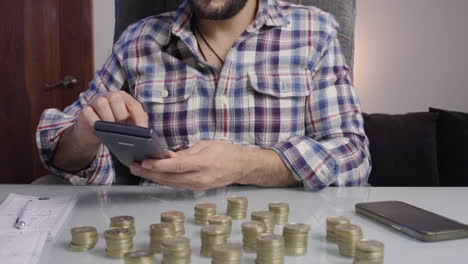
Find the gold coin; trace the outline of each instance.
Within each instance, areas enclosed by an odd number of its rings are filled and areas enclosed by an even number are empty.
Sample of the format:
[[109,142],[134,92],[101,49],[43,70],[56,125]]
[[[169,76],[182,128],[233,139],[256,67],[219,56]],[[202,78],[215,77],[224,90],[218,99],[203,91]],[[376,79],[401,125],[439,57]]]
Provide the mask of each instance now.
[[216,210],[216,204],[212,203],[200,203],[202,204],[198,204],[195,206],[195,210],[204,211],[211,211]]
[[195,224],[200,225],[208,225],[209,223],[208,218],[211,216],[216,215],[216,204],[210,203],[204,203],[202,204],[197,204],[195,207],[195,214],[194,216],[195,220]]
[[284,240],[282,236],[276,235],[261,235],[257,237],[257,257],[255,261],[258,264],[267,264],[276,263],[280,264],[284,263]]
[[212,264],[240,264],[242,260],[242,252],[240,244],[227,243],[225,244],[217,245],[213,246],[212,253],[213,257],[212,260]]
[[378,241],[374,240],[361,240],[356,243],[356,248],[361,251],[368,252],[383,252],[384,250],[384,244]]
[[291,224],[286,224],[284,228],[284,231],[294,233],[305,233],[309,232],[311,228],[310,227],[309,225],[301,223],[289,223]]
[[243,247],[245,251],[250,252],[256,252],[257,248],[257,244],[256,239],[258,235],[262,235],[265,234],[266,228],[265,224],[263,222],[259,221],[252,221],[250,222],[246,222],[242,223],[241,227],[243,238]]
[[124,254],[132,250],[133,246],[133,235],[128,228],[114,228],[104,231],[104,235],[106,239],[106,255],[113,258],[123,258]]
[[265,223],[267,233],[273,233],[274,229],[274,214],[269,211],[256,211],[251,213],[251,219],[255,221],[261,221]]
[[111,222],[110,227],[112,228],[119,227],[124,228],[128,228],[134,236],[136,234],[134,224],[134,217],[130,216],[115,216],[110,219]]
[[98,239],[98,236],[96,228],[89,226],[84,226],[82,227],[78,227],[72,228],[70,232],[72,237],[71,241],[69,245],[69,248],[74,251],[86,251],[91,249],[94,248],[97,243]]
[[130,230],[126,228],[113,228],[115,229],[110,229],[106,230],[104,234],[106,238],[114,239],[118,238],[122,238],[122,237],[126,238],[130,236]]
[[161,220],[171,221],[174,220],[185,219],[185,216],[183,212],[177,211],[168,211],[170,212],[165,212],[161,213]]
[[351,222],[349,218],[341,216],[329,216],[331,217],[327,217],[326,224],[327,222],[327,228],[326,237],[327,241],[331,242],[332,243],[336,243],[336,239],[335,228],[337,225],[344,224],[350,224]]
[[218,225],[222,226],[225,230],[226,236],[229,237],[232,231],[232,219],[230,216],[220,215],[213,215],[215,216],[210,216],[208,219],[208,224],[211,225]]
[[176,236],[175,231],[174,225],[171,223],[160,223],[158,224],[152,224],[150,227],[150,247],[154,253],[161,253],[162,249],[161,248],[161,241],[165,239],[174,237]]
[[351,221],[348,217],[340,216],[329,216],[331,217],[327,217],[327,226],[332,225],[330,226],[335,226],[341,224],[347,224],[351,223]]
[[304,255],[307,253],[308,243],[308,233],[310,230],[310,226],[306,224],[298,223],[292,223],[290,224],[286,224],[283,229],[283,234],[285,246],[285,254],[292,256]]
[[214,216],[210,216],[209,219],[210,223],[217,224],[231,223],[232,219],[230,216],[222,215],[212,215]]
[[274,223],[277,224],[285,224],[288,222],[289,212],[289,204],[282,202],[273,202],[269,204],[269,211],[273,213],[274,217]]
[[228,203],[227,206],[227,215],[232,217],[232,219],[236,220],[243,219],[246,217],[247,213],[248,203],[248,199],[245,197],[232,196],[227,198]]
[[169,211],[171,212],[167,212],[161,213],[161,222],[164,223],[171,223],[174,225],[175,231],[176,236],[181,236],[185,234],[185,225],[184,227],[185,220],[185,216],[183,212],[177,211]]
[[221,226],[217,225],[210,225],[202,227],[201,232],[201,241],[202,243],[200,252],[202,256],[209,257],[213,256],[212,255],[212,249],[214,245],[217,245],[226,243],[227,239],[226,233],[225,229]]
[[130,223],[134,223],[134,217],[130,216],[116,216],[111,218],[111,222],[117,222]]
[[125,264],[156,264],[156,260],[153,253],[149,250],[136,250],[138,251],[133,251],[125,253],[124,258]]
[[362,229],[358,226],[350,224],[340,224],[335,227],[336,240],[338,245],[340,254],[344,256],[350,257],[354,257],[356,253],[356,243],[361,240],[363,235],[362,233]]
[[182,248],[186,248],[190,246],[190,241],[188,238],[184,237],[174,237],[176,238],[171,238],[165,239],[161,242],[163,247],[164,247],[167,249],[174,249],[174,250]]
[[176,237],[174,238],[169,238],[162,241],[161,243],[163,255],[163,264],[190,264],[191,254],[190,240],[185,237]]

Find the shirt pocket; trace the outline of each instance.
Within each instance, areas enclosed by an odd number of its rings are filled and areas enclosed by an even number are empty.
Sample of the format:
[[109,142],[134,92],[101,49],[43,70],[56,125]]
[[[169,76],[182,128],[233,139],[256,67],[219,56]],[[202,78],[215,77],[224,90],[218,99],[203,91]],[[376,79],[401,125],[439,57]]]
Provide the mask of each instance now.
[[149,126],[153,128],[163,144],[169,149],[174,151],[186,148],[189,144],[192,136],[194,136],[195,131],[193,115],[195,110],[193,96],[195,88],[197,84],[197,77],[196,73],[187,72],[186,76],[178,76],[174,78],[160,78],[146,76],[135,84],[135,96],[142,104],[149,117]]
[[255,140],[255,144],[266,147],[272,146],[293,136],[301,135],[305,135],[305,126],[307,102],[308,97],[312,88],[311,75],[310,71],[306,70],[298,71],[260,72],[248,72],[250,93],[249,99],[252,127]]

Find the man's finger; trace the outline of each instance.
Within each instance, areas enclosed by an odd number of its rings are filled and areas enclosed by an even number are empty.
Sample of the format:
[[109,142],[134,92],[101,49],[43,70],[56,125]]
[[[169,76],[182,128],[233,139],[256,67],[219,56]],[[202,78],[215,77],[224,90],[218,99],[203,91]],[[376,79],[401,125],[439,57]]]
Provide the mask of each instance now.
[[189,148],[181,150],[176,153],[179,155],[187,156],[189,155],[193,155],[197,154],[205,148],[207,144],[206,145],[206,141],[200,141],[198,142]]
[[144,160],[142,163],[142,167],[151,171],[161,173],[184,173],[196,171],[200,171],[200,166],[197,158],[191,156],[179,155],[178,157],[174,158],[155,160]]
[[109,93],[107,97],[113,114],[117,122],[122,122],[126,121],[129,117],[129,114],[126,107],[124,100],[121,95],[122,94],[118,93],[114,92],[115,93]]
[[86,106],[82,111],[82,115],[83,119],[87,125],[88,125],[92,128],[94,128],[94,124],[96,121],[100,121],[100,119],[92,107],[88,106]]
[[101,120],[111,122],[115,122],[115,119],[107,98],[103,97],[99,97],[95,99],[95,100],[92,104],[92,106],[94,110]]
[[146,112],[144,110],[142,104],[130,95],[124,92],[121,92],[122,97],[124,100],[127,110],[130,115],[130,118],[134,121],[135,125],[144,127],[148,127],[148,116]]
[[202,187],[198,182],[199,174],[198,172],[190,172],[181,174],[169,173],[157,173],[153,171],[145,169],[138,164],[132,164],[131,169],[131,173],[135,175],[160,184],[175,187],[191,189],[198,189]]
[[171,151],[167,151],[167,153],[170,159],[171,158],[175,158],[179,156],[180,155],[176,152]]

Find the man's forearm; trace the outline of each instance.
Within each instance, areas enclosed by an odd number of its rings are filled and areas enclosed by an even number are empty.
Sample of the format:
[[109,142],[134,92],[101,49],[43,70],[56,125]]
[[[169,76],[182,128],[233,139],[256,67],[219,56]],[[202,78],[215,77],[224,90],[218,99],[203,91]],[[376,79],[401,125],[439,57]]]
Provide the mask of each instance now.
[[94,158],[99,148],[99,144],[81,144],[79,139],[75,133],[74,126],[72,126],[65,131],[61,137],[59,142],[52,162],[53,166],[59,169],[69,172],[76,172],[88,167]]
[[265,187],[277,187],[298,186],[302,184],[302,183],[296,180],[279,155],[275,151],[267,149],[249,149],[245,155],[249,169],[249,173],[238,182],[241,184],[262,186]]

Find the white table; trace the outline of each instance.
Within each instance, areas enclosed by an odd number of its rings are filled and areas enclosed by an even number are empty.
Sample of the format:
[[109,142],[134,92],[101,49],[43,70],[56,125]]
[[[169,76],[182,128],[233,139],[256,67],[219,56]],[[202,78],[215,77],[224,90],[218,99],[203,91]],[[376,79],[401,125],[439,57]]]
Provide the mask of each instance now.
[[[185,212],[187,218],[185,235],[191,239],[193,251],[192,263],[211,263],[211,259],[201,257],[199,253],[200,248],[199,227],[193,224],[193,208],[197,203],[212,202],[217,204],[219,213],[226,213],[226,197],[236,195],[249,197],[249,212],[267,209],[268,202],[277,201],[289,202],[291,208],[290,222],[302,222],[311,225],[308,254],[303,257],[286,257],[285,262],[294,264],[335,263],[351,264],[353,260],[340,256],[336,245],[325,242],[326,216],[341,215],[350,217],[354,223],[363,228],[365,238],[379,240],[385,244],[385,263],[422,263],[426,264],[457,263],[468,263],[468,239],[430,243],[420,242],[354,213],[354,203],[367,201],[400,200],[435,212],[468,224],[468,188],[330,188],[318,193],[305,192],[300,189],[262,189],[242,187],[232,187],[204,193],[197,193],[150,187],[104,187],[88,186],[82,187],[59,186],[0,185],[0,202],[10,193],[39,196],[51,196],[78,193],[79,199],[61,232],[53,241],[48,241],[41,257],[40,264],[52,264],[123,263],[123,260],[108,259],[104,254],[105,242],[102,233],[109,225],[110,217],[118,215],[130,215],[136,217],[136,227],[135,248],[140,249],[149,247],[149,225],[160,221],[159,213],[170,210],[179,210]],[[69,228],[83,225],[95,226],[101,234],[96,248],[88,252],[80,253],[69,251],[67,247],[70,240]],[[233,222],[233,232],[230,242],[241,242],[240,225],[244,220]],[[255,255],[244,253],[244,263],[254,263]],[[276,233],[281,233],[281,226],[276,226]],[[160,264],[162,257],[158,254],[157,259]]]

